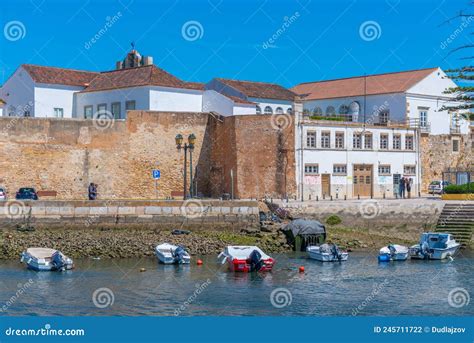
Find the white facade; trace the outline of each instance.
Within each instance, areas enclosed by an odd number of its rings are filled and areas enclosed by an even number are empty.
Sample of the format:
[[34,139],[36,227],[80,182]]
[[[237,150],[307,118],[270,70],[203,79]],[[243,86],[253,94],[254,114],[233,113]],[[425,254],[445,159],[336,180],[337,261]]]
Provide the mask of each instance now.
[[[345,97],[304,101],[304,110],[311,115],[317,114],[319,112],[326,116],[329,109],[333,108],[336,114],[341,113],[344,105],[348,108],[353,121],[363,123],[365,113],[365,120],[368,124],[379,123],[384,112],[389,112],[389,120],[393,122],[411,122],[413,126],[419,125],[421,119],[425,125],[425,132],[433,135],[450,134],[454,132],[460,134],[469,134],[469,122],[461,117],[458,112],[449,114],[447,110],[441,110],[444,105],[455,106],[461,104],[452,99],[456,96],[444,93],[449,88],[457,87],[455,83],[439,68],[403,93],[395,93],[350,97]],[[355,115],[350,109],[352,104],[357,104],[360,109]]]
[[[289,113],[291,114],[293,103],[292,101],[278,100],[274,99],[254,98],[249,98],[249,100],[256,103],[259,108],[260,108],[261,114],[277,114],[278,112],[285,113]],[[268,108],[272,109],[270,113],[269,113],[265,111]]]
[[[327,198],[334,198],[377,197],[385,197],[389,198],[399,196],[397,181],[401,176],[412,180],[412,196],[418,195],[420,180],[420,162],[418,136],[417,130],[404,128],[367,126],[364,131],[362,126],[353,124],[349,125],[317,121],[305,120],[297,127],[296,148],[297,181],[299,198],[303,200]],[[370,185],[370,193],[358,192],[357,180],[354,182],[354,169],[360,166],[370,167],[370,182],[365,176],[363,182]],[[356,133],[361,134],[360,148],[354,147],[354,137]],[[381,147],[381,135],[386,135],[387,148]],[[371,137],[371,149],[365,146],[365,137]],[[394,146],[394,136],[400,137],[400,147]],[[323,174],[329,182],[329,187],[323,187]],[[412,142],[408,147],[405,142],[411,136]],[[339,140],[336,144],[336,134]]]
[[3,113],[4,116],[21,116],[28,115],[34,116],[35,106],[35,87],[34,82],[30,75],[21,67],[19,67],[0,89],[0,98],[6,102]]

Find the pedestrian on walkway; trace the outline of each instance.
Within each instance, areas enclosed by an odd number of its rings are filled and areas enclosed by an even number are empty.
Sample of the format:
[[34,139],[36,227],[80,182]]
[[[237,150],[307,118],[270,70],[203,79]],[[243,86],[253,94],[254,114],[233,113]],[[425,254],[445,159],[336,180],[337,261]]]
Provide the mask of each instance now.
[[402,198],[403,198],[404,190],[404,179],[402,176],[399,181],[399,197]]
[[97,185],[91,182],[88,188],[88,196],[89,200],[95,200],[97,197]]
[[408,198],[411,198],[411,190],[413,181],[412,178],[410,178],[406,181],[408,181],[406,185],[407,195]]

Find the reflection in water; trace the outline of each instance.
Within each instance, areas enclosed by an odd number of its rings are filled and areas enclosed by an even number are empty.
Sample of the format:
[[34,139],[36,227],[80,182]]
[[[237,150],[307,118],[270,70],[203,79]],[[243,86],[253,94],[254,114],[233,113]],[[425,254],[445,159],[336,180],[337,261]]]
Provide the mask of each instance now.
[[[192,265],[159,265],[155,258],[108,260],[76,260],[76,269],[62,273],[48,272],[39,273],[27,270],[17,261],[0,261],[0,307],[7,303],[7,310],[2,315],[183,315],[359,315],[474,315],[473,306],[453,307],[448,304],[448,293],[456,287],[464,288],[472,296],[474,292],[473,262],[474,256],[472,252],[463,251],[454,261],[414,261],[378,263],[376,253],[351,253],[349,261],[341,263],[324,263],[307,259],[304,254],[287,254],[275,255],[277,263],[272,273],[229,273],[226,267],[217,263],[215,256],[204,257],[202,266]],[[106,288],[113,292],[114,300],[113,305],[100,309],[94,305],[92,295],[98,288]],[[281,300],[287,300],[288,305],[279,308],[272,305],[271,296],[276,289],[280,289]],[[34,280],[32,286],[23,294],[12,299],[19,287],[30,279]],[[300,265],[305,265],[305,273],[297,272]],[[140,272],[140,268],[146,268],[146,272]]]

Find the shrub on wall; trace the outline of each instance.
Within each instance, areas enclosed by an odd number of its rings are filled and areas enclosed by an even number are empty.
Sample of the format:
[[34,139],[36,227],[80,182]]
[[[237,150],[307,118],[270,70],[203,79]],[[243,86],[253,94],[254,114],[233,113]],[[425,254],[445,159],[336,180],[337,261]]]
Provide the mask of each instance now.
[[472,182],[467,184],[461,185],[449,185],[444,188],[445,193],[450,194],[470,194],[474,193],[474,182]]

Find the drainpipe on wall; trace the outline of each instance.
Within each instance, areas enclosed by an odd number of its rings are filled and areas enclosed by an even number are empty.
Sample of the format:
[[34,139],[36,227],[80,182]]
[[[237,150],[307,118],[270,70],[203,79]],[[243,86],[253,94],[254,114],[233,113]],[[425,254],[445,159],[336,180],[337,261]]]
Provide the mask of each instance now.
[[[298,98],[294,101],[293,108],[294,106],[293,112],[295,116],[295,147],[299,147],[299,167],[296,163],[296,175],[300,174],[299,175],[299,183],[297,186],[298,195],[301,201],[304,201],[304,164],[303,151],[304,133],[302,121],[303,119],[303,104],[302,99]],[[297,143],[299,138],[299,144]]]

